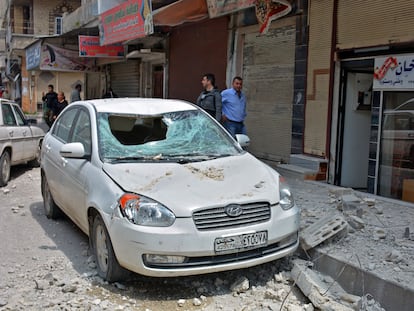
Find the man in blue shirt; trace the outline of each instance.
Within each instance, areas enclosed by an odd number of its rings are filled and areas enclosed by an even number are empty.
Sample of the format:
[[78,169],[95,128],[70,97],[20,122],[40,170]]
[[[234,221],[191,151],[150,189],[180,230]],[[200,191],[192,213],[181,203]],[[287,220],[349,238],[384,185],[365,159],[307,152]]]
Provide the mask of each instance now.
[[221,92],[222,100],[222,120],[224,126],[233,137],[237,134],[246,134],[246,130],[244,122],[246,115],[246,99],[245,95],[242,91],[242,78],[238,76],[233,78],[232,87]]

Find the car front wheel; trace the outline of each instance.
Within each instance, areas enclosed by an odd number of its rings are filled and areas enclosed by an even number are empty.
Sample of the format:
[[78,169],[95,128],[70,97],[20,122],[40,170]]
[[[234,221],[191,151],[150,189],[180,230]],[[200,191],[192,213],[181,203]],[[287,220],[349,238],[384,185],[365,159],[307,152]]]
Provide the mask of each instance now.
[[11,165],[11,161],[9,152],[5,151],[1,156],[0,161],[0,187],[5,186],[6,186],[10,178]]
[[61,214],[61,212],[59,208],[54,201],[51,193],[49,187],[46,177],[42,175],[42,181],[41,179],[42,185],[42,193],[43,197],[45,214],[46,214],[47,218],[53,219],[57,219]]
[[120,266],[115,256],[108,232],[102,219],[100,215],[96,215],[93,222],[92,235],[92,242],[94,254],[96,259],[97,269],[98,274],[103,278],[109,282],[114,282],[123,279],[127,276],[127,271]]

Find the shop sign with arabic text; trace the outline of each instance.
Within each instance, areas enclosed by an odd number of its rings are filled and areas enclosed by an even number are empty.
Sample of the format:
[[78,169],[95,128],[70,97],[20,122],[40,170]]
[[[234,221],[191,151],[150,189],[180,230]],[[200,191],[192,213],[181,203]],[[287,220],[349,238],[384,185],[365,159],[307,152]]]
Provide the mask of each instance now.
[[229,14],[254,6],[255,4],[255,0],[207,0],[208,11],[209,13],[210,18],[212,18]]
[[373,89],[414,89],[414,55],[399,55],[397,56],[389,56],[385,57],[375,58],[374,69]]
[[100,45],[99,36],[89,36],[79,35],[79,57],[92,57],[117,58],[121,58],[125,55],[124,51],[124,47],[121,43],[103,46]]
[[153,33],[152,9],[151,0],[129,0],[109,10],[102,13],[99,18],[100,45],[106,45],[121,42],[138,38],[144,37]]

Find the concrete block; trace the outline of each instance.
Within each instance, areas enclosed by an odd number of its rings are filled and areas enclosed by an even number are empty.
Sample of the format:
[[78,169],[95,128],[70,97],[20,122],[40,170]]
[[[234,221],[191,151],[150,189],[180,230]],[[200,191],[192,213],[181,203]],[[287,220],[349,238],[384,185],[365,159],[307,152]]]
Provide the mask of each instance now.
[[350,216],[349,216],[347,220],[349,225],[353,228],[357,230],[361,229],[365,227],[365,224],[363,220],[357,216],[352,215]]
[[[333,286],[322,281],[317,272],[314,271],[307,267],[307,262],[303,260],[297,259],[293,263],[293,268],[291,273],[296,285],[297,285],[306,297],[312,302],[313,306],[323,311],[354,311],[353,304],[348,304],[347,300],[341,300],[341,297],[346,297],[346,292],[338,285]],[[335,301],[340,299],[340,302]]]
[[300,235],[301,247],[305,250],[310,249],[318,245],[328,239],[336,235],[346,235],[347,233],[348,225],[342,215],[338,214],[333,214],[325,217],[317,221],[303,230]]

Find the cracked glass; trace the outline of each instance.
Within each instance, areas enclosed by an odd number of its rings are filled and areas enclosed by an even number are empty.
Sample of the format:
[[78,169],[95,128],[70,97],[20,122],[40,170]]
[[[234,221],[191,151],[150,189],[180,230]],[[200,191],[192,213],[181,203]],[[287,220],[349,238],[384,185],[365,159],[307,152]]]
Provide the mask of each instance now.
[[181,111],[155,116],[143,116],[102,113],[98,113],[98,126],[100,153],[101,159],[107,162],[124,159],[135,160],[158,160],[177,157],[197,157],[206,156],[215,157],[235,155],[243,152],[229,135],[210,118],[200,111]]

